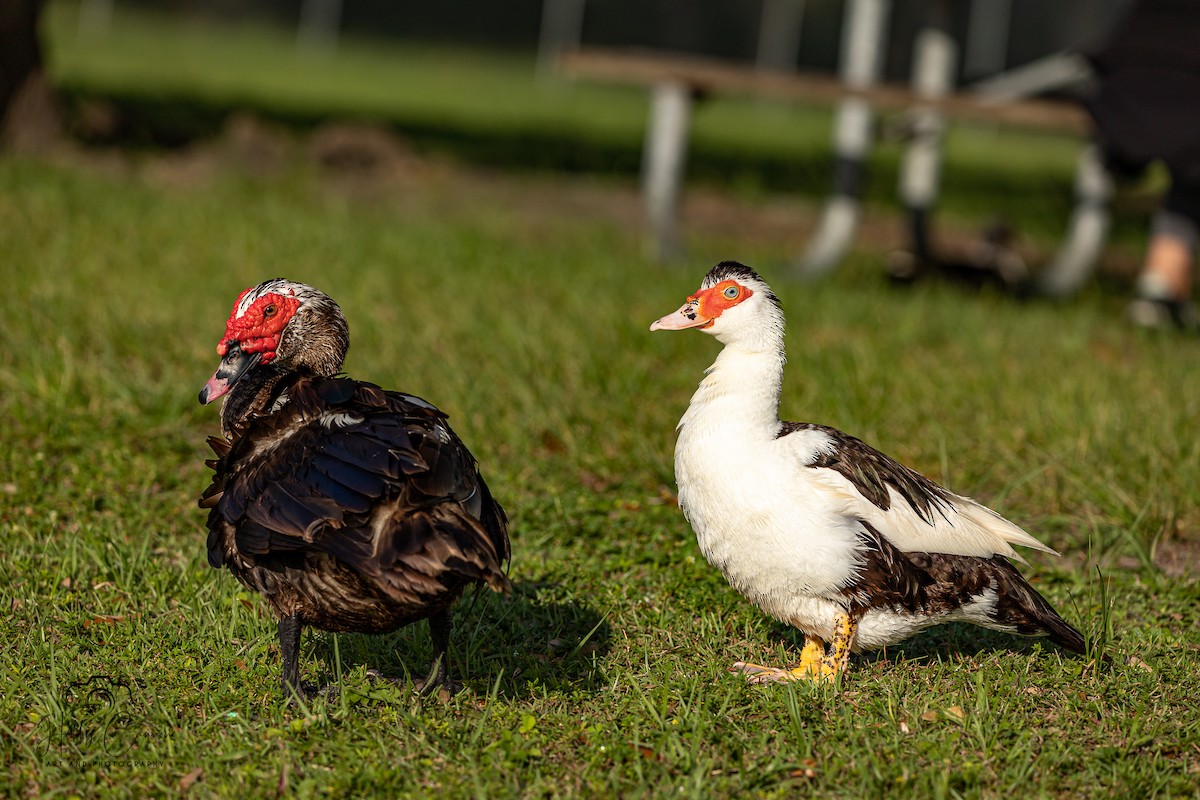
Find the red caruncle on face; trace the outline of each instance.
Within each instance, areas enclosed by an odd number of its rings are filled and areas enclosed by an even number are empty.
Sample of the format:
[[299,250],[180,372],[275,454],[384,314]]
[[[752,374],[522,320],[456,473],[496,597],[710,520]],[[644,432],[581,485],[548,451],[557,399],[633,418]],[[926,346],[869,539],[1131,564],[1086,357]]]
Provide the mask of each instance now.
[[239,318],[236,313],[249,288],[236,301],[227,324],[225,333],[217,347],[218,355],[225,356],[230,342],[237,342],[245,353],[263,353],[261,361],[266,364],[275,357],[281,333],[300,305],[300,301],[294,297],[273,293],[258,298]]
[[701,316],[714,320],[726,310],[744,301],[752,295],[752,291],[733,280],[724,280],[716,285],[698,292],[688,298],[688,302],[693,304]]

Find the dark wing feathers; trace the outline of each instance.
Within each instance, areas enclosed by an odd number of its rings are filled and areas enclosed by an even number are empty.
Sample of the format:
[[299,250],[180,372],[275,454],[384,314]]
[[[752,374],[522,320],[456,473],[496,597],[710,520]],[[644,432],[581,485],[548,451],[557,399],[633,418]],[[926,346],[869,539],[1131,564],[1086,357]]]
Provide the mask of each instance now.
[[[218,504],[222,496],[223,490],[219,474],[217,474],[208,488],[202,494],[198,503],[201,508],[211,508]],[[218,469],[216,461],[212,467],[214,470]]]
[[[320,480],[312,482],[313,488],[321,492],[325,487],[325,482],[335,484],[370,500],[374,500],[383,495],[389,476],[380,472],[372,472],[365,465],[339,458],[333,453],[326,451],[314,454],[314,476],[319,476]],[[305,457],[302,452],[299,457]],[[334,491],[331,486],[329,491]]]
[[222,535],[223,528],[221,515],[218,508],[212,507],[207,522],[207,527],[209,531],[206,544],[208,564],[213,568],[221,568],[225,562]]
[[371,426],[357,426],[330,430],[321,442],[323,451],[346,463],[355,464],[386,475],[390,478],[397,478],[402,474],[411,474],[426,469],[427,465],[417,451],[409,428],[402,419],[380,415],[371,417]]
[[859,535],[864,545],[855,578],[842,589],[855,615],[871,607],[934,615],[953,611],[979,598],[987,591],[995,593],[995,604],[990,613],[991,622],[1027,636],[1047,635],[1058,645],[1081,654],[1086,651],[1086,643],[1081,633],[1064,620],[1042,596],[1023,578],[1015,566],[1003,556],[984,557],[900,551],[865,520]]
[[511,551],[507,531],[508,518],[502,506],[494,501],[486,483],[481,479],[479,483],[479,495],[474,499],[480,506],[481,512],[478,516],[482,521],[492,542],[492,546],[502,563],[507,565],[511,557]]
[[374,579],[385,589],[431,595],[439,594],[447,588],[447,580],[487,583],[498,589],[506,588],[507,582],[498,568],[502,562],[481,522],[465,513],[456,503],[442,503],[431,507],[405,510],[402,518],[394,517],[373,542],[357,536],[329,537],[329,552]]
[[951,494],[933,481],[910,469],[858,439],[834,428],[808,423],[784,422],[778,436],[782,437],[797,431],[816,430],[829,436],[835,443],[833,450],[820,452],[808,466],[834,470],[850,481],[867,500],[886,512],[892,504],[889,489],[895,490],[926,523],[933,524],[937,515],[944,516],[951,506]]
[[317,489],[320,494],[340,507],[344,513],[359,514],[367,512],[371,507],[374,498],[340,481],[335,477],[339,472],[336,460],[319,455],[305,465],[298,476],[298,480]]
[[246,519],[236,530],[235,539],[239,552],[256,556],[304,549],[308,544],[304,539],[279,532],[259,524],[251,519]]
[[327,525],[341,527],[343,520],[343,509],[333,500],[317,491],[310,490],[301,496],[292,493],[304,491],[302,485],[298,482],[282,482],[269,484],[248,506],[246,516],[259,524],[287,535],[311,542],[319,530]]
[[414,485],[421,493],[431,497],[452,496],[460,500],[473,491],[474,487],[464,487],[458,477],[462,468],[458,454],[450,451],[431,437],[427,437],[421,444],[421,456],[429,466],[427,471],[412,477]]
[[442,412],[422,400],[343,378],[298,381],[289,392],[290,403],[279,411],[250,425],[233,441],[209,440],[217,456],[214,480],[200,502],[210,511],[209,562],[218,567],[225,561],[220,532],[227,524],[234,529],[233,544],[240,555],[255,559],[307,549],[331,554],[375,581],[382,589],[403,581],[407,592],[424,587],[444,593],[447,581],[486,582],[500,589],[508,584],[501,571],[510,551],[503,509],[494,502],[471,454],[451,431]]
[[208,436],[207,442],[216,455],[218,459],[227,455],[231,448],[231,444],[226,438],[215,436]]

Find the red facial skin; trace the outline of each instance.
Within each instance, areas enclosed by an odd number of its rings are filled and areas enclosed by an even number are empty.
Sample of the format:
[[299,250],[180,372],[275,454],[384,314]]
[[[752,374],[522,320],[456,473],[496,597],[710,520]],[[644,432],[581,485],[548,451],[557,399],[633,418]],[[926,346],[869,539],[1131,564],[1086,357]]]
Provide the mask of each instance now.
[[[753,291],[729,278],[712,287],[700,291],[688,297],[686,302],[676,311],[661,318],[652,323],[650,330],[667,330],[706,329],[712,327],[717,317],[729,309],[741,303],[753,295]],[[726,296],[727,290],[733,296]]]
[[[712,326],[717,318],[726,310],[737,305],[752,296],[753,292],[732,279],[723,281],[708,289],[700,291],[688,297],[687,302],[695,307],[698,316],[709,319],[704,325],[698,326],[703,329]],[[731,287],[735,288],[739,291],[735,297],[729,298],[725,296],[725,290]]]
[[225,333],[216,348],[218,355],[225,356],[230,342],[238,342],[245,353],[261,353],[261,363],[268,363],[275,358],[281,333],[301,303],[296,298],[275,293],[265,295],[256,300],[241,317],[236,317],[238,305],[250,289],[246,289],[237,299],[227,324]]

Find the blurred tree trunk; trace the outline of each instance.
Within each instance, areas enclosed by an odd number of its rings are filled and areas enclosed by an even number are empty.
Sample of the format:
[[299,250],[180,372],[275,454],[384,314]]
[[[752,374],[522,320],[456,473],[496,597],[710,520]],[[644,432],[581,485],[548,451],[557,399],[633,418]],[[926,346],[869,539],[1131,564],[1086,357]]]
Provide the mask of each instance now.
[[38,23],[45,0],[1,0],[0,5],[0,146],[26,152],[45,149],[61,136],[62,122],[56,99],[44,69],[38,31]]

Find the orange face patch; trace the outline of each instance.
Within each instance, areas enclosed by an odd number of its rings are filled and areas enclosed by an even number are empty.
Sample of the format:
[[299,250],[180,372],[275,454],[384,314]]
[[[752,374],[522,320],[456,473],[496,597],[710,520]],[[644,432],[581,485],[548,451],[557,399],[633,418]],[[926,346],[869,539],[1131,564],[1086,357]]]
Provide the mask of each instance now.
[[237,310],[246,292],[242,292],[227,323],[225,334],[217,346],[218,355],[225,356],[230,342],[238,342],[243,352],[251,353],[263,353],[262,362],[268,362],[274,358],[282,331],[295,313],[300,304],[298,298],[272,293],[260,297],[238,318]]
[[709,327],[717,317],[730,308],[739,304],[754,294],[752,291],[733,280],[729,279],[723,281],[712,287],[701,291],[687,298],[688,302],[694,305],[698,315],[709,319],[708,323],[700,327]]

